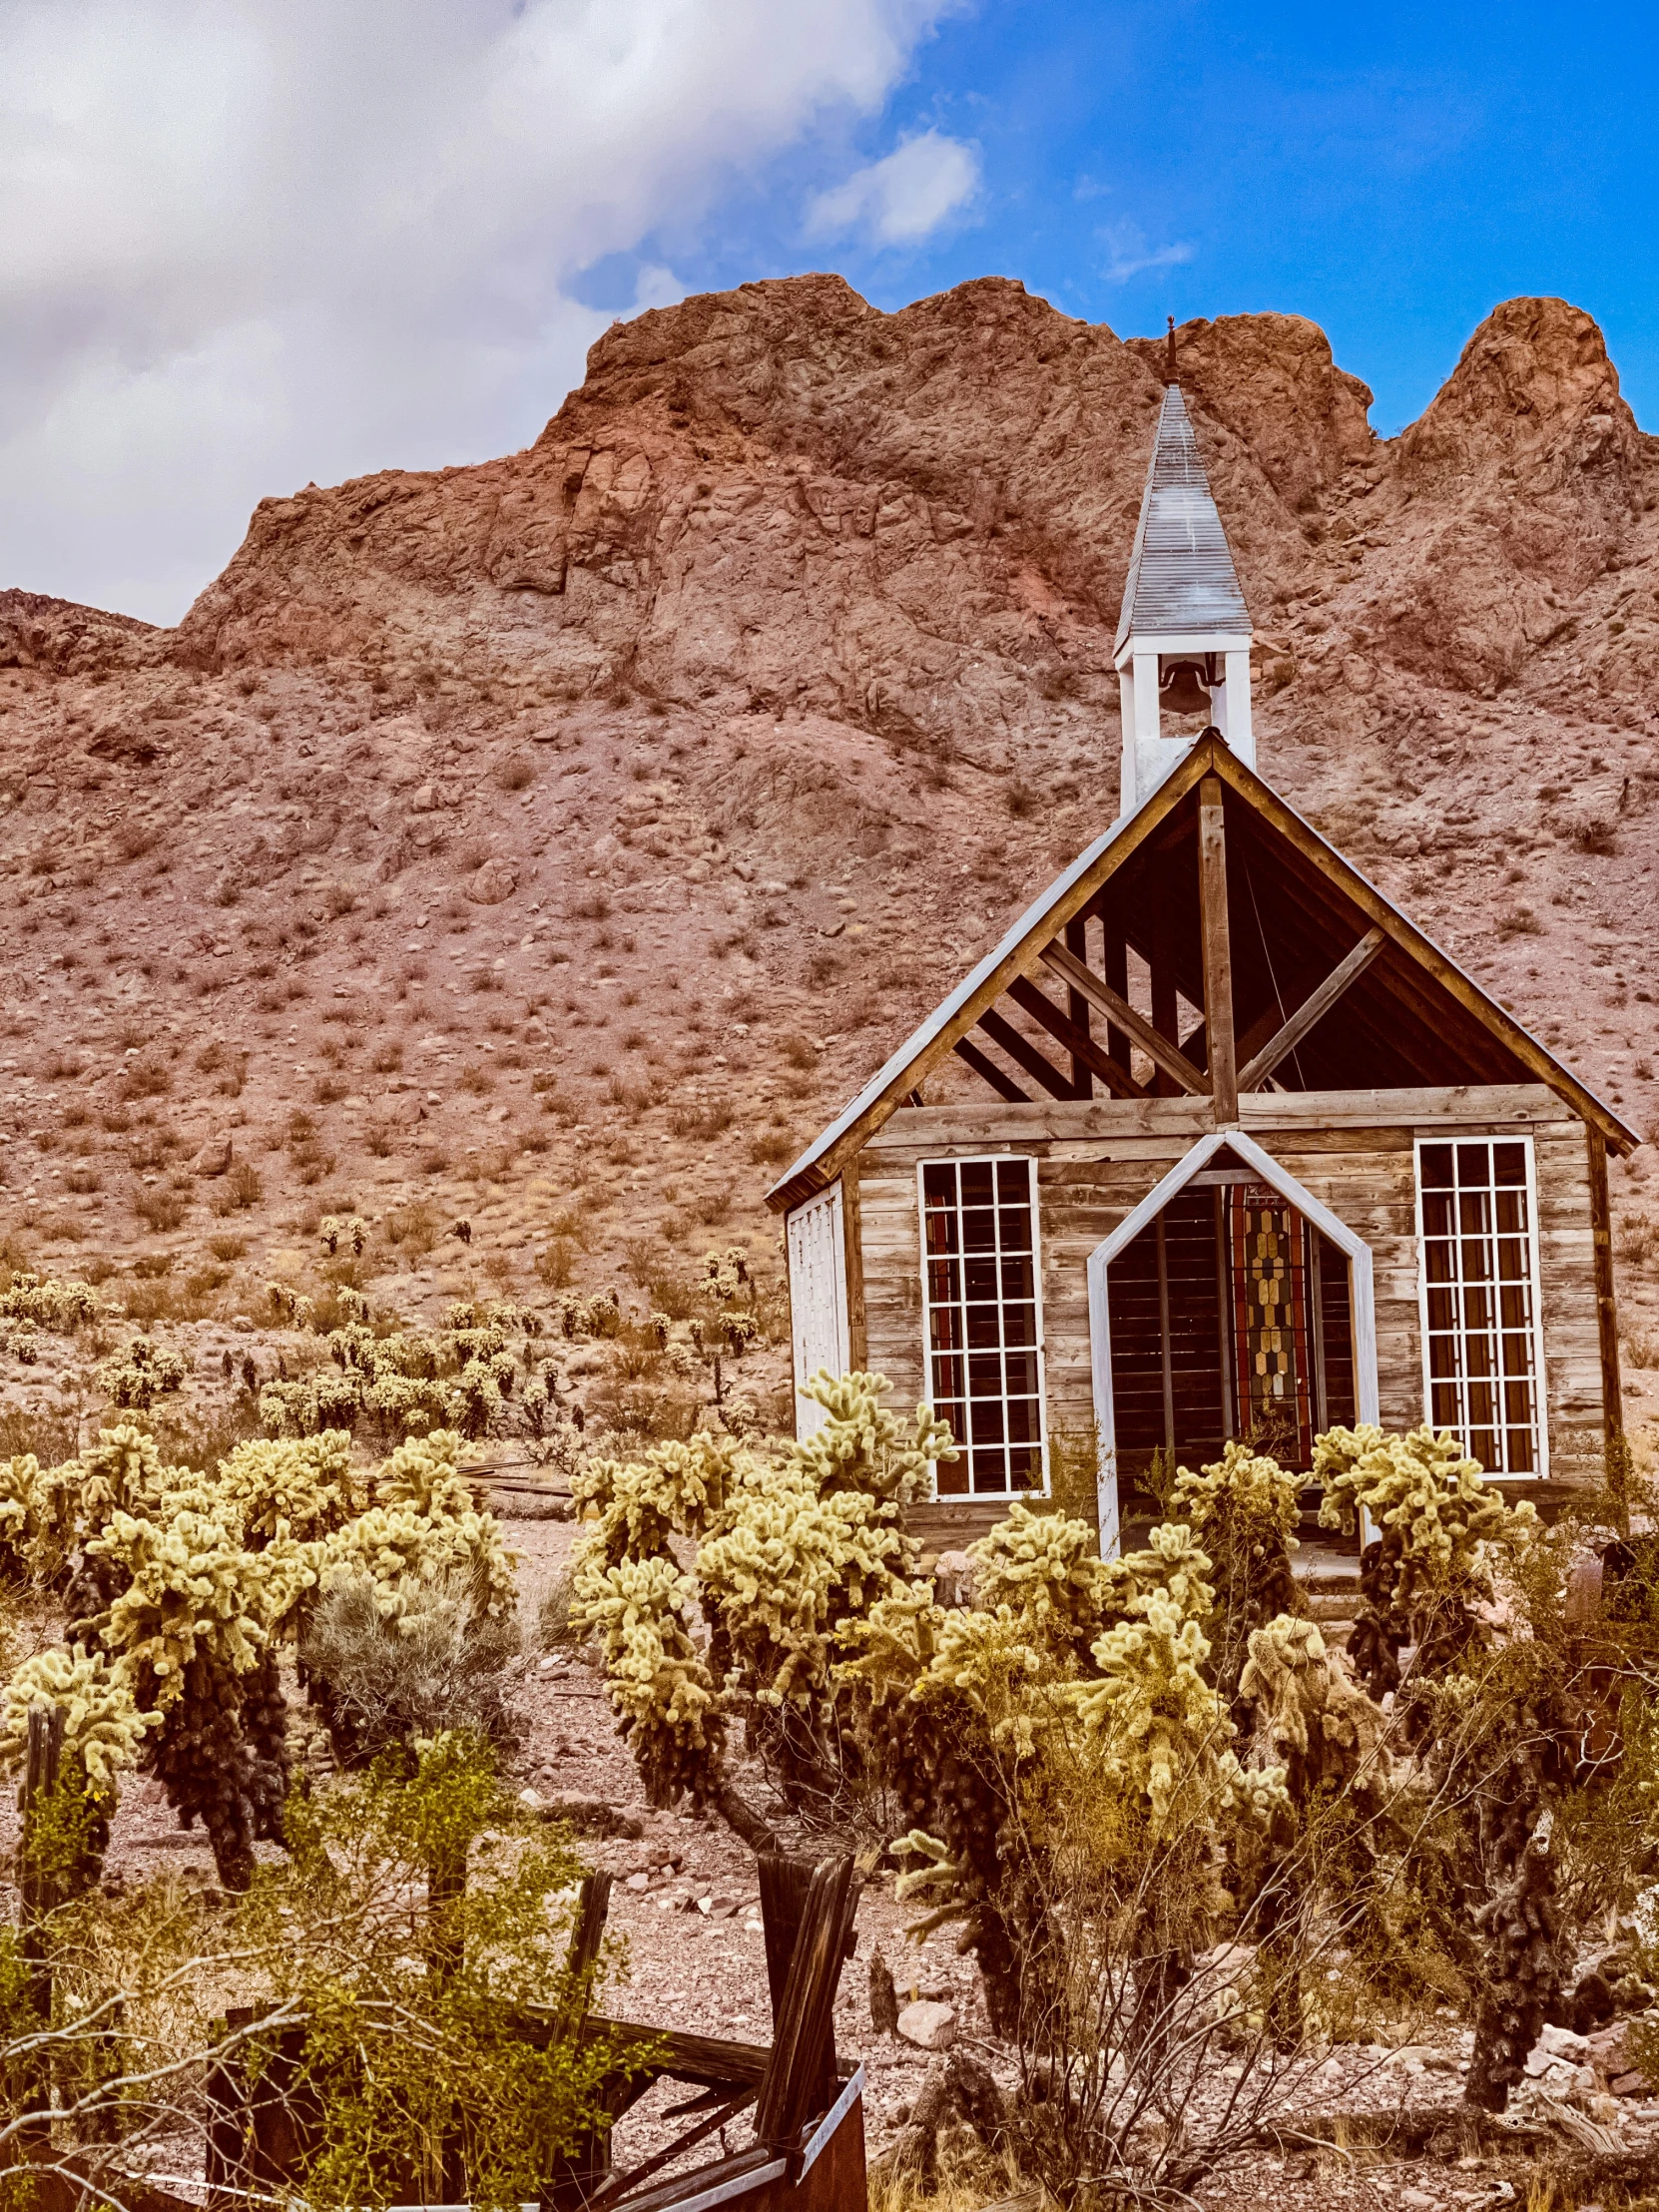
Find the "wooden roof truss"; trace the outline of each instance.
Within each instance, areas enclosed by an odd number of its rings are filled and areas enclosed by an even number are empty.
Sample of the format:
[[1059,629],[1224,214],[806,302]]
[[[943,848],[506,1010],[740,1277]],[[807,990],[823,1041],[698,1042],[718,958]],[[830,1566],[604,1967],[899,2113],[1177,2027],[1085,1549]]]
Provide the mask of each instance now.
[[[1268,1088],[1339,1091],[1543,1081],[1622,1154],[1640,1140],[1213,735],[1208,735],[1138,813],[1119,822],[1070,867],[768,1195],[782,1209],[821,1189],[950,1052],[1005,1101],[1195,1095],[1213,1100],[1215,1127],[1237,1123],[1239,1095]],[[1130,982],[1132,957],[1140,966],[1139,1006]]]

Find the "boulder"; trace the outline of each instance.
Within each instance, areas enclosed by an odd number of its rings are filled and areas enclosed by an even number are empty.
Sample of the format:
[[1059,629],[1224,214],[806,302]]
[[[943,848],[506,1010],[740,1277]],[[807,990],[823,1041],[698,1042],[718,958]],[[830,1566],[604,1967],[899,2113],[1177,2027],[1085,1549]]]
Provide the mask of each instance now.
[[899,2012],[896,2025],[900,2038],[923,2050],[941,2051],[949,2048],[957,2032],[957,2017],[954,2007],[944,2002],[924,1999],[909,2003]]
[[217,1177],[226,1173],[232,1164],[233,1142],[229,1133],[217,1133],[208,1137],[192,1161],[192,1170],[196,1175],[204,1177]]
[[517,870],[508,860],[493,858],[483,862],[467,882],[466,895],[475,902],[486,904],[500,903],[510,897],[517,888]]

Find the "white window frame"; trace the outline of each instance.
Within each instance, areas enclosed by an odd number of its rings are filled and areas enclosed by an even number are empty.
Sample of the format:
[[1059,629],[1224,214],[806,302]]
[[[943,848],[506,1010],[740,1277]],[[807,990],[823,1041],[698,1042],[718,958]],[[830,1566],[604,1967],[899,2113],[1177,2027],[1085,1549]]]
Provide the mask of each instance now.
[[1087,1270],[1093,1391],[1099,1452],[1097,1499],[1101,1557],[1118,1557],[1121,1536],[1110,1331],[1110,1267],[1117,1257],[1220,1150],[1229,1149],[1248,1164],[1347,1257],[1349,1263],[1357,1411],[1360,1423],[1378,1423],[1381,1418],[1373,1253],[1365,1240],[1303,1186],[1262,1144],[1239,1128],[1231,1126],[1201,1137],[1089,1255]]
[[[1513,1480],[1547,1479],[1549,1470],[1549,1403],[1544,1354],[1543,1311],[1539,1268],[1540,1238],[1534,1143],[1528,1134],[1494,1134],[1456,1130],[1416,1136],[1413,1157],[1419,1332],[1420,1337],[1424,1421],[1435,1428],[1430,1364],[1426,1246],[1421,1155],[1425,1146],[1463,1142],[1487,1145],[1518,1143],[1523,1148],[1526,1170],[1525,1190],[1528,1214],[1529,1277],[1537,1464],[1532,1471],[1511,1475],[1501,1470],[1483,1470],[1498,1479]],[[1471,1450],[1466,1433],[1459,1437],[1466,1453]],[[1501,1419],[1495,1425],[1499,1430],[1510,1425]]]
[[[933,1309],[928,1274],[925,1174],[929,1167],[979,1165],[1023,1165],[1027,1171],[1031,1225],[1040,1484],[1021,1489],[975,1490],[936,1496],[939,1505],[964,1506],[977,1501],[1047,1499],[1051,1493],[1046,1395],[1045,1328],[1042,1273],[1042,1229],[1039,1207],[1038,1163],[1035,1157],[1002,1151],[943,1154],[917,1161],[916,1178],[922,1313],[921,1344],[925,1401],[934,1407],[931,1327]],[[969,1438],[955,1439],[964,1454],[972,1447]]]

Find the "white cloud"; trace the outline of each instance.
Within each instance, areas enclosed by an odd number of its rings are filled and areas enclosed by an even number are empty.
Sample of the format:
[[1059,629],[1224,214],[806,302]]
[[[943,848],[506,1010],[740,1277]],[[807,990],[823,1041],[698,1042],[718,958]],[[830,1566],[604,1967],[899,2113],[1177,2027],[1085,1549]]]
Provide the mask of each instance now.
[[816,197],[808,212],[808,236],[834,236],[861,229],[879,244],[902,245],[920,242],[971,199],[979,184],[979,162],[974,148],[931,130],[900,145],[892,154],[856,172],[839,185]]
[[[485,457],[529,442],[582,371],[584,352],[611,319],[575,299],[572,280],[600,258],[637,251],[659,225],[695,223],[735,181],[834,118],[877,111],[945,0],[0,0],[0,580],[171,621],[229,556],[258,497],[388,465],[426,466]],[[636,306],[666,304],[686,289],[667,268],[641,269]]]
[[1145,233],[1133,221],[1110,226],[1102,235],[1108,248],[1109,259],[1102,273],[1109,281],[1122,282],[1144,272],[1183,265],[1193,260],[1196,251],[1190,244],[1178,242],[1155,248],[1149,246]]

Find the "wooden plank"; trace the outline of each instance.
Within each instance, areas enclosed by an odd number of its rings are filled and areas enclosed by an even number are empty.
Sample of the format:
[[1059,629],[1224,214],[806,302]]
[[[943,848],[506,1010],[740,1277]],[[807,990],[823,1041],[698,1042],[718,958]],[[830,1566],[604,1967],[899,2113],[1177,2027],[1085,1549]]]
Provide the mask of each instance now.
[[[1087,945],[1087,918],[1080,914],[1066,923],[1064,933],[1065,944],[1074,956],[1086,963]],[[1073,988],[1068,992],[1067,1012],[1074,1025],[1085,1034],[1089,1033],[1091,1009],[1088,1000]],[[1087,1099],[1093,1095],[1094,1075],[1087,1062],[1074,1058],[1072,1072],[1076,1096]],[[1126,1058],[1123,1064],[1127,1071],[1128,1063]]]
[[[1040,958],[1061,979],[1108,1017],[1189,1095],[1209,1095],[1209,1078],[1194,1067],[1168,1035],[1162,1033],[1129,1002],[1059,943],[1045,947]],[[1146,1095],[1138,1084],[1134,1093],[1121,1095]]]
[[1051,1001],[1035,982],[1021,976],[1011,983],[1008,995],[1072,1054],[1072,1058],[1098,1075],[1115,1097],[1136,1098],[1146,1095],[1142,1086],[1122,1067],[1113,1062],[1087,1032],[1080,1029]]
[[[1105,984],[1120,1003],[1128,1003],[1127,946],[1123,928],[1115,917],[1103,911],[1101,915],[1103,938],[1103,967]],[[1130,1065],[1131,1042],[1127,1032],[1109,1019],[1107,1034],[1107,1050],[1124,1066]]]
[[1073,1096],[1070,1081],[1011,1024],[992,1007],[980,1014],[979,1026],[998,1046],[1056,1099],[1070,1101]]
[[1028,1094],[969,1040],[959,1038],[952,1049],[999,1097],[1008,1102],[1031,1104]]
[[1240,1092],[1256,1091],[1379,955],[1386,941],[1381,928],[1374,926],[1269,1040],[1239,1071],[1238,1082]]
[[1204,1006],[1212,1096],[1217,1127],[1237,1122],[1238,1108],[1227,887],[1223,787],[1218,777],[1207,775],[1200,786],[1200,877],[1204,983]]
[[826,2057],[830,2045],[833,2004],[856,1905],[858,1884],[850,1855],[820,1862],[813,1870],[777,2023],[771,2059],[757,2099],[756,2137],[774,2149],[794,2149],[804,2123],[822,2109]]
[[[1167,903],[1160,901],[1153,914],[1153,954],[1149,966],[1152,1026],[1155,1033],[1174,1042],[1179,1050],[1180,1029],[1175,955],[1171,940],[1170,915]],[[1159,1065],[1155,1088],[1162,1095],[1174,1095],[1175,1089],[1187,1087],[1179,1083],[1171,1070]]]
[[1608,1470],[1612,1472],[1621,1460],[1617,1448],[1623,1436],[1622,1387],[1614,1275],[1606,1142],[1599,1129],[1585,1128],[1587,1149],[1603,1425]]
[[860,1371],[867,1366],[867,1337],[861,1226],[861,1160],[855,1154],[847,1163],[842,1175],[842,1207],[849,1360],[853,1370]]

